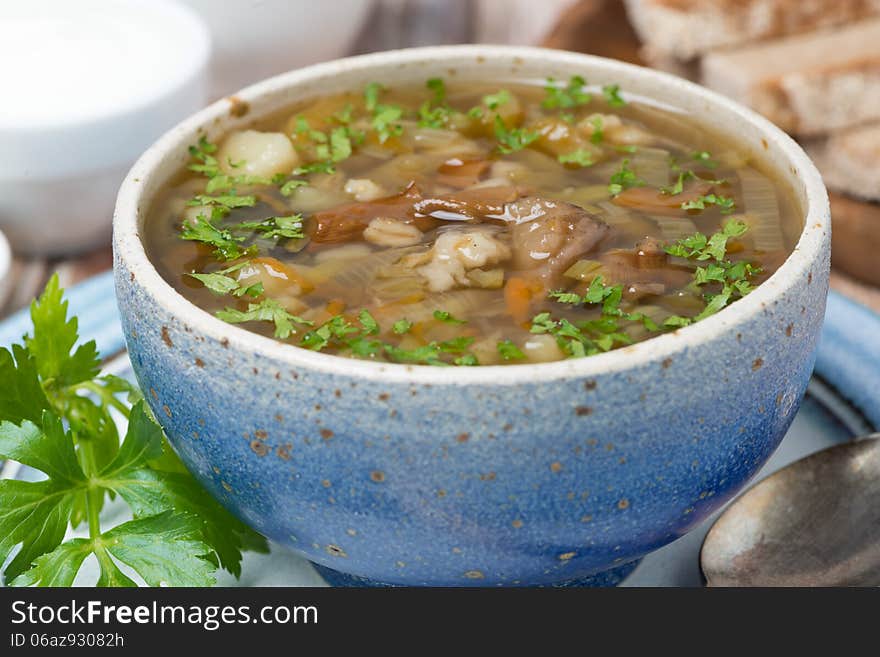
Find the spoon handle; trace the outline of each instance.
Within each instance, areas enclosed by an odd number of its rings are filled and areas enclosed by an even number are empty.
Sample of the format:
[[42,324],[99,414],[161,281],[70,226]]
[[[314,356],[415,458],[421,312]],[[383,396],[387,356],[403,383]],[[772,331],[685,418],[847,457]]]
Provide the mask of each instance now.
[[880,315],[832,290],[828,296],[824,323],[817,354],[815,372],[833,386],[859,409],[873,426],[874,430],[880,430]]

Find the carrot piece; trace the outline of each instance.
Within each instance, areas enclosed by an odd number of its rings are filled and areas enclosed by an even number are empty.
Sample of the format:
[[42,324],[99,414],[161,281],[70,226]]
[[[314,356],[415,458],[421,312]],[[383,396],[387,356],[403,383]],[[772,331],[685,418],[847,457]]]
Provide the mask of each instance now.
[[327,302],[326,307],[326,311],[332,316],[339,315],[345,310],[346,306],[345,302],[339,299],[332,299]]
[[504,297],[507,311],[517,323],[521,323],[526,322],[529,318],[530,309],[532,300],[536,293],[540,292],[540,286],[534,282],[520,277],[511,277],[507,282],[504,289]]

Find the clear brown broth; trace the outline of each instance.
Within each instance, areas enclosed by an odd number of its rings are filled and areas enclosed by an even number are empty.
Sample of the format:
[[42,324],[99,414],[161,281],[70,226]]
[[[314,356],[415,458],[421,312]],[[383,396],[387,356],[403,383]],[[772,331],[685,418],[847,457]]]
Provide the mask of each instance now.
[[[300,165],[320,160],[316,142],[294,118],[303,116],[311,129],[327,132],[343,125],[329,117],[351,103],[355,124],[365,128],[365,140],[335,166],[335,173],[309,173],[295,176],[309,183],[286,197],[277,185],[238,185],[237,195],[257,195],[255,206],[236,209],[214,223],[220,226],[300,213],[307,239],[273,241],[249,234],[241,245],[255,244],[259,253],[223,262],[204,243],[180,239],[186,201],[205,190],[207,177],[184,170],[160,193],[145,222],[145,245],[160,274],[189,301],[212,313],[229,308],[241,311],[270,297],[303,321],[283,340],[294,345],[332,319],[353,329],[338,339],[306,339],[307,346],[335,354],[399,362],[439,364],[498,364],[532,362],[603,352],[677,328],[662,325],[670,316],[697,318],[722,284],[694,285],[694,272],[707,262],[666,255],[661,249],[697,231],[711,237],[730,219],[746,222],[747,232],[728,241],[727,263],[748,262],[762,270],[748,278],[751,285],[759,285],[783,263],[801,232],[802,218],[791,191],[749,153],[687,116],[634,100],[615,108],[594,89],[591,102],[570,108],[541,108],[547,92],[538,84],[469,85],[448,83],[445,105],[462,114],[441,130],[419,127],[412,117],[433,92],[420,86],[385,90],[379,103],[404,108],[403,133],[380,144],[359,92],[308,101],[253,124],[254,129],[291,135]],[[187,274],[216,272],[257,256],[261,265],[229,274],[258,273],[241,284],[266,281],[261,295],[218,295]],[[453,232],[460,243],[474,233],[490,256],[484,265],[448,272],[436,239]],[[380,198],[393,197],[391,239],[380,230],[363,233],[357,217],[384,217],[373,201],[358,202],[344,187],[349,180],[369,180],[381,190]],[[612,310],[613,325],[595,323],[609,318],[601,303],[567,304],[547,296],[556,289],[585,296],[598,275],[603,288],[621,287],[622,297]],[[544,133],[535,141],[515,153],[499,154],[494,115],[500,113],[506,127]],[[466,117],[466,112],[503,86],[520,108],[499,105],[493,113],[483,102],[483,118]],[[711,204],[702,210],[683,210],[675,204],[713,194],[733,201],[732,212]],[[448,203],[465,197],[476,206],[481,197],[506,210],[504,218],[473,206],[452,217]],[[607,186],[624,161],[641,184],[612,195]],[[507,208],[539,207],[537,218],[514,227]],[[560,163],[558,156],[584,150],[595,162],[587,166]],[[660,194],[656,188],[674,185],[681,171],[694,171],[679,194]],[[584,126],[595,113],[602,114],[603,140],[593,140]],[[554,244],[537,253],[528,226],[542,232],[542,225]],[[272,321],[247,321],[244,327],[271,337],[277,330]],[[563,319],[580,328],[584,353],[560,327]],[[389,244],[398,228],[414,239],[416,227],[419,241],[408,245]],[[369,331],[358,318],[363,309],[378,323],[378,332]],[[553,336],[535,325],[542,313],[549,313]],[[605,223],[598,237],[584,238],[585,226]],[[413,219],[412,206],[421,201],[430,214]],[[566,244],[585,244],[583,253],[562,253]],[[464,323],[439,320],[434,312],[447,313]],[[400,319],[412,323],[406,332],[393,330]],[[448,165],[449,161],[477,162],[472,168]],[[708,151],[711,167],[692,153]],[[625,126],[617,129],[609,115],[618,116]]]

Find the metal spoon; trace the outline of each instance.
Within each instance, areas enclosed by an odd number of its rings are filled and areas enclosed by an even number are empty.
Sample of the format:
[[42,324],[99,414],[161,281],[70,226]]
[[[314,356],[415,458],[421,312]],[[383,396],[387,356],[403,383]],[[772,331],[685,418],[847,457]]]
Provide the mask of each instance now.
[[701,551],[701,566],[710,586],[863,586],[880,585],[880,437],[880,433],[820,451],[791,464],[758,483],[731,504],[718,519],[707,535]]

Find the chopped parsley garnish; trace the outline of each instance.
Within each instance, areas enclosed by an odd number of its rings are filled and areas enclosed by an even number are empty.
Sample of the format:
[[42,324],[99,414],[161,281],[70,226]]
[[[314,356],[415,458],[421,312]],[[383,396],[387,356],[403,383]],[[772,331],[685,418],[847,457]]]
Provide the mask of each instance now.
[[707,262],[706,266],[697,266],[694,275],[694,285],[699,286],[715,283],[721,285],[719,293],[703,295],[707,302],[706,307],[694,317],[671,316],[663,322],[666,327],[682,327],[703,319],[717,312],[734,300],[750,293],[755,288],[750,279],[762,270],[745,261],[733,262],[726,260],[727,244],[730,239],[741,236],[748,230],[744,222],[731,220],[725,223],[722,230],[707,238],[703,233],[696,233],[677,241],[665,249],[671,255],[701,262]]
[[204,284],[206,288],[215,293],[221,295],[230,294],[237,297],[247,296],[257,297],[264,293],[262,281],[245,287],[235,278],[229,275],[249,265],[249,260],[218,271],[210,273],[191,273],[187,275],[198,280]]
[[628,103],[620,96],[620,87],[616,84],[602,86],[602,91],[608,105],[615,108],[619,108],[624,106]]
[[495,134],[499,143],[498,150],[503,154],[507,154],[521,150],[539,138],[539,134],[537,131],[530,131],[523,128],[516,128],[508,129],[499,115],[495,116]]
[[591,94],[585,91],[586,81],[582,76],[576,75],[571,77],[566,87],[562,88],[558,86],[553,78],[547,78],[547,84],[544,88],[546,95],[542,102],[542,107],[546,109],[569,108],[589,103],[592,99]]
[[196,162],[188,166],[189,170],[199,173],[211,178],[219,174],[219,163],[213,155],[217,150],[217,146],[207,140],[205,136],[200,136],[198,143],[189,147],[189,152],[191,156]]
[[431,78],[426,82],[426,86],[433,91],[433,95],[431,99],[424,102],[419,109],[419,126],[424,127],[441,128],[446,125],[452,112],[451,108],[446,105],[446,92],[445,85],[442,79],[438,78]]
[[[267,551],[265,540],[232,516],[193,479],[168,444],[136,386],[113,375],[99,376],[100,359],[93,341],[78,346],[77,319],[70,317],[55,275],[31,308],[32,330],[21,343],[0,350],[0,457],[35,468],[46,476],[41,481],[0,480],[0,562],[7,585],[72,587],[86,558],[93,558],[98,568],[97,586],[137,586],[130,573],[136,573],[150,586],[209,586],[215,584],[215,572],[221,567],[238,576],[244,549]],[[109,527],[100,513],[109,495],[127,504],[134,519]],[[111,409],[128,419],[127,433],[121,438]],[[64,539],[70,528],[88,527],[88,537]]]
[[380,329],[378,324],[374,317],[366,310],[361,310],[358,316],[358,319],[366,335],[373,335],[378,334]]
[[238,223],[231,227],[231,229],[251,230],[259,233],[261,237],[268,239],[302,239],[306,236],[303,231],[303,218],[301,214],[293,214],[295,215],[270,217],[260,221],[247,221]]
[[515,360],[521,360],[525,358],[525,355],[515,343],[510,340],[503,340],[498,342],[496,346],[498,354],[506,361]]
[[253,207],[256,203],[256,197],[252,195],[240,196],[233,194],[228,195],[212,196],[203,194],[197,195],[186,204],[191,207],[200,206],[219,206],[224,209],[229,210],[244,207]]
[[373,112],[377,106],[380,93],[385,89],[379,82],[371,82],[366,85],[364,92],[365,107],[368,112]]
[[582,167],[589,167],[596,163],[593,159],[593,154],[585,149],[579,149],[567,154],[562,154],[558,156],[558,161],[563,164],[573,164]]
[[691,154],[691,159],[696,162],[698,162],[707,168],[712,169],[716,168],[718,166],[718,162],[712,159],[711,153],[707,151],[696,151]]
[[595,144],[601,144],[604,140],[604,123],[601,116],[593,116],[590,120],[592,131],[590,138],[591,142]]
[[456,318],[447,311],[435,310],[433,314],[434,319],[445,323],[454,324],[463,324],[467,321]]
[[495,93],[483,96],[482,101],[489,110],[495,110],[499,107],[509,102],[511,98],[510,92],[504,89],[502,89]]
[[194,221],[184,220],[180,235],[181,239],[200,242],[214,248],[214,255],[219,259],[224,261],[233,260],[254,252],[256,247],[242,247],[241,243],[245,238],[241,236],[235,236],[229,229],[216,227],[212,221],[222,218],[222,213],[215,208],[210,219],[204,215],[199,215]]
[[342,110],[336,112],[331,115],[331,119],[341,124],[346,125],[351,122],[353,113],[353,106],[351,103],[347,103]]
[[367,85],[364,92],[366,110],[372,114],[371,125],[378,135],[379,143],[384,144],[390,137],[402,135],[403,126],[396,123],[403,115],[403,108],[393,105],[379,104],[379,96],[385,89],[382,85],[376,82],[372,82]]
[[667,195],[679,195],[683,190],[685,181],[689,179],[696,178],[695,174],[689,170],[687,171],[680,171],[676,181],[673,185],[660,188],[661,193]]
[[638,178],[633,170],[629,168],[629,159],[624,159],[621,164],[620,168],[611,176],[610,183],[608,188],[610,195],[616,195],[621,193],[622,191],[630,188],[645,185],[644,181]]
[[[474,341],[472,336],[461,336],[445,341],[433,341],[408,350],[372,337],[381,333],[381,328],[373,316],[366,310],[362,310],[358,315],[357,325],[341,315],[336,315],[316,329],[312,329],[303,336],[300,346],[317,351],[321,351],[328,348],[350,351],[351,355],[361,358],[375,358],[383,356],[394,362],[442,366],[451,364],[466,366],[479,364],[476,357],[467,351]],[[407,319],[400,319],[393,324],[392,331],[398,335],[409,333],[413,325]],[[463,323],[450,315],[437,311],[446,319],[442,320]],[[455,356],[451,363],[443,359],[444,355]]]
[[[292,175],[296,176],[314,173],[324,173],[331,174],[335,172],[335,167],[331,161],[319,161],[299,166],[293,170]],[[303,181],[304,184],[308,184],[307,181]]]
[[274,334],[276,338],[286,339],[293,333],[297,332],[294,325],[311,326],[312,322],[293,315],[283,308],[279,302],[274,299],[267,298],[257,303],[250,303],[245,311],[228,307],[215,313],[218,318],[229,323],[239,323],[251,321],[266,321],[274,323],[275,327]]
[[280,193],[286,197],[292,195],[297,188],[304,186],[308,186],[308,181],[300,179],[291,179],[282,183],[280,187]]
[[209,179],[204,190],[207,194],[234,189],[241,186],[262,185],[268,185],[272,184],[272,180],[262,176],[249,175],[245,174],[237,176],[231,176],[224,174],[217,174]]
[[717,206],[720,210],[722,214],[731,214],[735,209],[735,200],[729,197],[712,193],[713,194],[704,195],[689,201],[683,202],[680,207],[685,210],[703,210],[710,206]]
[[691,170],[682,170],[678,167],[675,167],[679,172],[676,182],[672,185],[659,188],[663,195],[677,195],[683,192],[685,182],[688,180],[694,180],[715,185],[725,185],[727,181],[723,179],[705,179],[697,175]]

